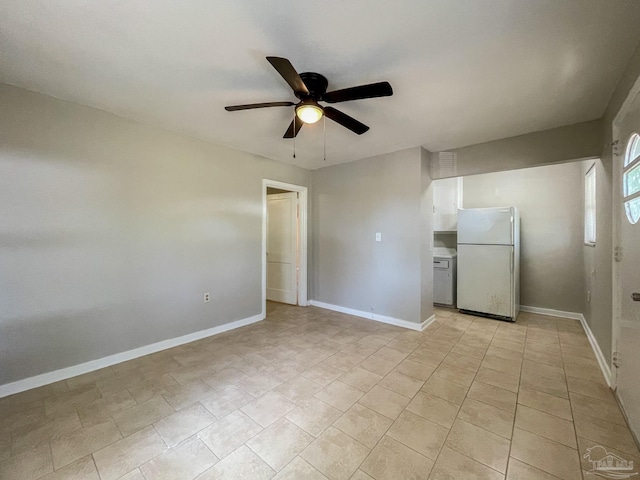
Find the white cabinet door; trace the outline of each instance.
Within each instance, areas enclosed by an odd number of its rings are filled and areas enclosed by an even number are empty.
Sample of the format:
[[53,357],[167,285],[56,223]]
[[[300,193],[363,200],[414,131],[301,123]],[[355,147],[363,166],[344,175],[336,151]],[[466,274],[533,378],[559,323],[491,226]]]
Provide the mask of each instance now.
[[297,304],[297,192],[291,192],[267,196],[267,299],[284,303]]
[[461,178],[449,178],[447,179],[441,179],[433,181],[434,209],[434,231],[455,231],[457,228],[457,213],[458,209],[462,204],[460,200],[461,192]]

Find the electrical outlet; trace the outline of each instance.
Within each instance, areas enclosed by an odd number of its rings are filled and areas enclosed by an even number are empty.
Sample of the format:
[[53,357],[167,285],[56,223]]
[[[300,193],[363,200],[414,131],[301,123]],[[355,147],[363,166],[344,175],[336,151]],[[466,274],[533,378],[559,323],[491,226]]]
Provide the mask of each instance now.
[[206,293],[204,293],[204,303],[209,303],[210,301],[210,293],[208,292]]
[[377,232],[375,235],[375,238],[376,242],[381,242],[381,232]]

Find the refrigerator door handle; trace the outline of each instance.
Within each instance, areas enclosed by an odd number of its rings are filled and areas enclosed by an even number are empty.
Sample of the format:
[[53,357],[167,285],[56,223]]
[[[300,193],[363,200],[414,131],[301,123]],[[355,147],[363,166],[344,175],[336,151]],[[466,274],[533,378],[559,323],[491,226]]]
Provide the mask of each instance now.
[[514,270],[514,253],[512,250],[510,258],[510,269],[513,274]]

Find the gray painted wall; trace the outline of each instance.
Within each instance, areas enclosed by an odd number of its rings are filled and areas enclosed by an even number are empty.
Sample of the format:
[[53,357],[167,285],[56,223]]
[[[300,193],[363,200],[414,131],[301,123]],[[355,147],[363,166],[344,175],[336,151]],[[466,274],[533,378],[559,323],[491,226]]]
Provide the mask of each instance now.
[[436,179],[454,176],[462,176],[518,169],[567,161],[599,157],[602,149],[602,123],[599,119],[594,121],[565,126],[451,150],[449,152],[456,156],[455,166],[453,170],[442,169],[439,162],[439,152],[431,153],[431,166],[432,178]]
[[419,224],[421,239],[421,245],[420,249],[421,259],[421,313],[420,320],[424,321],[430,318],[434,312],[433,299],[434,287],[433,280],[433,192],[431,175],[430,170],[430,153],[422,147],[421,152],[421,203],[420,210],[421,218]]
[[592,165],[593,160],[464,177],[463,187],[463,208],[474,208],[512,205],[518,207],[521,217],[521,305],[531,306],[579,313],[583,311],[585,293],[583,275],[583,224],[584,212],[583,191],[584,185],[583,164]]
[[[314,243],[314,300],[322,302],[378,314],[413,322],[421,322],[421,252],[423,237],[429,231],[421,229],[423,184],[422,155],[419,147],[313,171],[313,226],[315,234]],[[375,232],[382,232],[382,242],[375,242]]]
[[[309,187],[312,174],[306,170],[129,121],[110,114],[0,84],[0,290],[0,384],[51,371],[255,315],[261,314],[262,177]],[[211,303],[203,304],[203,292],[211,292]]]

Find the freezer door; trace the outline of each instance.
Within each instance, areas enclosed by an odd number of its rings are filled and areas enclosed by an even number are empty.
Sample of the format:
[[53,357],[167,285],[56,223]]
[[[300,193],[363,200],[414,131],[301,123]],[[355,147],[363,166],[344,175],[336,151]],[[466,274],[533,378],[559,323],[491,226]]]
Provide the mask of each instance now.
[[506,245],[513,245],[514,241],[514,230],[513,228],[516,212],[514,207],[497,208],[460,209],[458,212],[458,231],[457,235],[459,244],[483,244]]
[[467,310],[514,318],[514,305],[513,256],[514,250],[512,246],[490,245],[458,245],[457,305],[459,309]]

